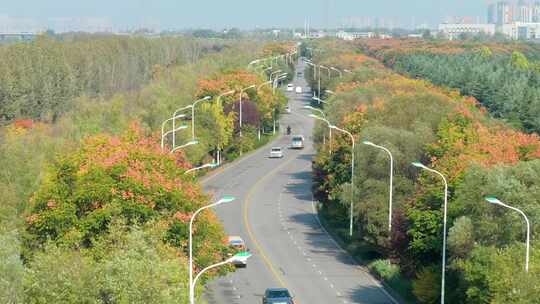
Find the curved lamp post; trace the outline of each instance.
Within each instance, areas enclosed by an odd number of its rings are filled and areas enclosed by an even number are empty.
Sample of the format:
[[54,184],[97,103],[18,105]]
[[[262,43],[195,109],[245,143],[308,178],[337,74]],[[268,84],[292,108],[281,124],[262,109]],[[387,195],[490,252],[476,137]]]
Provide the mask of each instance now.
[[485,200],[490,203],[493,204],[508,208],[517,212],[521,214],[524,218],[527,226],[526,247],[525,271],[526,272],[528,273],[529,266],[529,262],[530,240],[530,223],[527,217],[523,211],[517,208],[507,205],[496,198],[494,197],[486,197]]
[[270,76],[269,80],[273,80],[273,75],[276,74],[284,72],[282,70],[278,70],[273,72],[270,74]]
[[445,281],[446,259],[446,241],[447,213],[448,191],[448,184],[446,179],[444,175],[437,171],[426,166],[419,162],[413,162],[412,165],[419,168],[423,169],[440,176],[444,183],[444,208],[443,231],[443,241],[442,264],[442,270],[441,293],[441,303],[444,304],[445,292]]
[[196,141],[191,141],[181,146],[179,146],[172,149],[170,153],[172,154],[172,153],[176,152],[176,151],[192,145],[195,145],[199,143],[199,141],[195,140]]
[[270,80],[268,81],[267,81],[261,84],[257,87],[257,92],[259,92],[259,91],[263,86],[267,85],[272,84],[272,81]]
[[328,72],[328,77],[331,77],[331,69],[328,67],[321,65],[319,65],[319,69],[322,68],[326,69]]
[[[317,79],[317,65],[316,65],[310,61],[308,63],[306,60],[306,64],[307,64],[313,67],[313,78],[315,82]],[[319,85],[318,96],[320,99],[320,67],[319,70],[319,77],[318,81]]]
[[190,288],[192,291],[193,297],[190,297],[190,304],[194,304],[194,293],[197,281],[200,277],[203,274],[209,270],[217,267],[231,263],[238,262],[244,262],[249,258],[253,255],[252,254],[248,252],[242,252],[238,253],[232,257],[226,260],[207,267],[202,270],[196,275]]
[[312,114],[308,116],[319,120],[320,120],[326,123],[328,127],[329,131],[330,150],[330,154],[332,154],[332,129],[331,127],[332,125],[329,120],[326,119],[326,115],[325,114],[322,110],[309,106],[304,106],[305,109],[308,109],[319,112],[322,116],[322,117],[317,116]]
[[[172,124],[174,130],[176,127],[176,119],[173,118],[178,118],[185,117],[185,115],[181,116],[178,115],[178,113],[189,109],[192,108],[193,108],[193,104],[178,109],[173,113],[173,117]],[[173,132],[173,139],[172,137],[173,149],[176,145],[176,134],[177,133]],[[193,114],[192,116],[192,121],[193,119]]]
[[[204,269],[199,273],[194,282],[193,277],[193,261],[192,246],[193,224],[195,217],[201,212],[206,209],[217,206],[224,203],[228,203],[234,201],[235,197],[230,196],[226,196],[214,203],[200,208],[193,214],[190,220],[189,229],[189,287],[189,291],[190,303],[193,304],[195,303],[194,298],[194,289],[197,278],[204,272],[211,268],[219,266],[225,264],[224,262],[208,267]],[[226,262],[230,260],[229,258]]]
[[[172,133],[173,135],[173,139],[174,139],[175,133],[178,131],[183,130],[188,128],[188,126],[186,125],[182,125],[177,128],[173,130],[171,130],[163,134],[161,140],[161,148],[163,151],[164,147],[164,141],[167,136]],[[174,148],[174,141],[173,142],[173,150]]]
[[388,224],[388,228],[389,232],[391,231],[392,223],[392,208],[393,186],[393,156],[390,150],[382,146],[378,145],[377,145],[369,141],[363,141],[363,144],[371,146],[380,149],[384,151],[389,154],[390,160],[390,166],[389,197],[389,209]]
[[343,77],[343,73],[338,69],[334,67],[331,67],[329,68],[339,73],[339,77],[341,78]]
[[181,118],[186,116],[184,115],[177,115],[179,116],[174,116],[171,118],[164,120],[161,127],[161,148],[163,151],[164,147],[164,139],[166,136],[167,135],[171,133],[171,131],[165,132],[165,129],[166,125],[169,121],[173,121],[173,132],[175,129],[174,122],[177,118]]
[[220,104],[220,102],[221,98],[226,96],[234,94],[236,91],[234,90],[230,90],[232,91],[228,91],[219,95],[216,100],[218,105]]
[[184,174],[186,174],[203,169],[208,168],[214,168],[218,167],[218,165],[214,163],[210,163],[194,168],[192,168],[184,172]]
[[328,104],[328,102],[324,100],[320,99],[322,98],[316,97],[315,96],[311,98],[316,101],[320,104],[321,103]]
[[192,141],[196,140],[195,139],[195,109],[197,104],[201,102],[211,100],[212,98],[211,96],[207,96],[203,98],[196,101],[191,105],[192,113]]
[[353,135],[349,131],[339,128],[335,125],[331,125],[330,128],[331,128],[346,134],[349,135],[352,141],[352,149],[351,153],[352,157],[351,170],[351,196],[350,217],[350,236],[352,236],[353,228],[353,220],[354,214],[353,216],[354,202],[354,180],[355,148],[355,140]]

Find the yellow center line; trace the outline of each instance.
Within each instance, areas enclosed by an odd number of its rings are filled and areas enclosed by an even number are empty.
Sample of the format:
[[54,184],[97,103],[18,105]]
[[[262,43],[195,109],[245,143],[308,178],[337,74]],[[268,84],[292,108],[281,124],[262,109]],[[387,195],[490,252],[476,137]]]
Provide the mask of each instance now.
[[249,191],[246,197],[244,205],[243,211],[244,224],[248,234],[266,265],[276,280],[278,281],[282,288],[286,288],[286,284],[287,285],[270,260],[262,249],[253,232],[252,231],[249,221],[248,216],[249,207],[251,202],[251,199],[254,193],[264,181],[290,163],[297,158],[291,156],[291,158],[265,175],[255,183]]

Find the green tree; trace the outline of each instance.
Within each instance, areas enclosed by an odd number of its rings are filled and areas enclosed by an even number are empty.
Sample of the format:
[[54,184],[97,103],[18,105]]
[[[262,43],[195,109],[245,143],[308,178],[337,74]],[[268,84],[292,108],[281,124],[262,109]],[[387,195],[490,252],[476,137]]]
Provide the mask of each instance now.
[[441,278],[440,273],[440,269],[433,267],[427,267],[419,271],[416,278],[413,283],[413,293],[421,303],[430,304],[434,304],[439,302],[440,296],[440,280]]
[[452,258],[466,258],[472,250],[474,246],[475,241],[474,236],[474,228],[471,220],[467,216],[462,216],[455,220],[453,227],[450,228],[448,234],[448,247],[451,254]]

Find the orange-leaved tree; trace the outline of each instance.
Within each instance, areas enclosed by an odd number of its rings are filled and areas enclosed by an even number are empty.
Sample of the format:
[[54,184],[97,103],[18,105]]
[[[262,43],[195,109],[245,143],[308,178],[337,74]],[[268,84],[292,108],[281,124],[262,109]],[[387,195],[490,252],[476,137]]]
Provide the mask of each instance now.
[[[51,165],[41,186],[31,199],[31,211],[27,218],[27,245],[31,248],[40,247],[49,241],[75,247],[93,247],[95,241],[109,232],[109,225],[116,220],[123,220],[129,225],[158,225],[166,228],[162,239],[186,252],[189,220],[195,210],[208,203],[208,199],[195,182],[183,174],[190,166],[181,152],[173,154],[161,152],[158,136],[147,136],[135,123],[126,133],[119,137],[104,135],[99,135],[87,138],[77,151],[61,156]],[[199,216],[196,227],[197,246],[195,247],[197,266],[201,267],[220,260],[226,249],[223,243],[224,235],[221,225],[209,211]]]

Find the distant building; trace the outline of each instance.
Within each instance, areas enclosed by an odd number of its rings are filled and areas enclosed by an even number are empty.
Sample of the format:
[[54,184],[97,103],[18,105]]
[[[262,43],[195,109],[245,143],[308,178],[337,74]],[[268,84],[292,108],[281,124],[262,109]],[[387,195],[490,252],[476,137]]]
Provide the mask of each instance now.
[[511,7],[508,2],[504,1],[501,1],[497,3],[497,24],[499,25],[508,24],[512,22],[513,20],[513,13]]
[[532,7],[527,1],[521,0],[518,3],[517,10],[516,19],[515,21],[527,23],[531,23],[533,18],[532,17]]
[[310,32],[309,34],[309,38],[311,38],[316,39],[323,38],[327,37],[327,33],[326,33],[322,31],[318,31],[316,32]]
[[494,35],[496,30],[495,24],[474,24],[452,23],[453,24],[448,23],[444,23],[439,25],[439,32],[447,37],[452,40],[457,38],[463,34],[472,35],[476,35],[482,33],[489,35]]
[[491,3],[493,4],[489,4],[488,9],[487,17],[488,23],[492,24],[496,24],[497,22],[497,7],[495,3]]
[[30,41],[34,40],[38,33],[26,32],[0,32],[0,43],[11,42],[15,42]]
[[337,38],[339,38],[345,40],[350,41],[358,39],[368,39],[373,38],[375,37],[375,33],[371,32],[350,32],[340,31],[336,34]]
[[512,39],[517,40],[536,40],[540,39],[540,23],[532,23],[514,22],[516,23],[506,24],[500,27],[499,31],[506,36]]
[[540,22],[540,2],[535,2],[533,6],[532,7],[532,22]]

